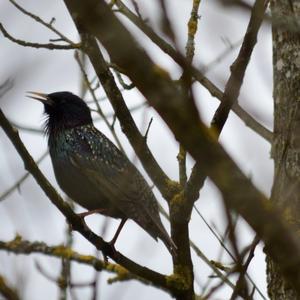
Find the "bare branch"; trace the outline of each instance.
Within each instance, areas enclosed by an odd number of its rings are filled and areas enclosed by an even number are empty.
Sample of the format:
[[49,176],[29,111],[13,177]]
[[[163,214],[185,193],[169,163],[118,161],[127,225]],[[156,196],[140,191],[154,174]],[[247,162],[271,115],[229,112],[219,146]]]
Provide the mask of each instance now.
[[[19,190],[20,187],[23,182],[29,177],[30,173],[28,172],[27,172],[19,179],[9,188],[4,192],[0,195],[0,202],[6,199],[11,193],[17,189]],[[46,151],[36,162],[37,166],[44,158],[46,158],[48,154],[48,151]]]
[[254,251],[260,240],[257,236],[256,236],[251,244],[250,249],[246,262],[243,264],[242,269],[240,272],[239,279],[238,277],[237,283],[235,289],[232,294],[230,300],[232,300],[236,299],[236,298],[239,293],[239,289],[240,289],[242,285],[243,277],[245,277],[245,275],[250,264],[254,256]]
[[216,129],[218,133],[220,133],[228,117],[230,111],[233,105],[237,101],[243,81],[246,69],[248,65],[255,45],[257,40],[258,31],[261,25],[264,18],[265,11],[268,5],[268,1],[262,0],[257,0],[253,6],[251,16],[243,42],[238,56],[235,61],[231,66],[231,74],[229,80],[227,81],[221,102],[213,118],[211,126]]
[[[73,46],[77,44],[75,43],[69,39],[62,33],[56,29],[53,25],[53,23],[55,20],[54,18],[48,23],[43,20],[38,16],[28,11],[22,7],[17,3],[13,0],[9,0],[16,8],[24,14],[28,16],[37,22],[41,24],[49,29],[60,37],[59,41],[64,41]],[[54,41],[54,39],[51,40]]]
[[27,47],[39,48],[43,48],[51,50],[62,50],[79,49],[81,46],[81,44],[64,45],[60,45],[51,43],[43,44],[37,43],[33,43],[17,39],[11,36],[5,29],[2,24],[1,22],[0,24],[0,31],[3,33],[4,37],[8,38],[11,41],[22,46]]

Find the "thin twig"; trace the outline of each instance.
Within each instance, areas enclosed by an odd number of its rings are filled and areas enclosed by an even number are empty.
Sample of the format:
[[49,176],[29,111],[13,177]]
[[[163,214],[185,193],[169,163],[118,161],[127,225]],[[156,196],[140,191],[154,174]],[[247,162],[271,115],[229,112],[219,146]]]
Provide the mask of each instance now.
[[[188,35],[185,50],[186,48],[186,59],[187,63],[191,65],[194,57],[195,49],[195,37],[198,27],[198,20],[199,18],[198,13],[199,7],[201,0],[193,0],[192,10],[190,16],[188,23]],[[183,146],[180,143],[179,148],[179,152],[177,156],[179,167],[179,181],[182,187],[184,187],[187,181],[186,160],[186,152]],[[189,72],[183,72],[179,81],[185,93],[189,93],[191,86],[191,80]]]
[[[43,20],[38,16],[28,11],[22,7],[17,3],[13,0],[9,0],[16,8],[24,14],[28,16],[37,22],[41,24],[49,29],[60,37],[60,41],[64,41],[73,46],[77,44],[75,43],[68,38],[62,33],[56,29],[53,25],[53,23],[55,20],[54,18],[48,23]],[[52,41],[54,41],[53,39]]]
[[[214,274],[222,280],[226,284],[233,289],[234,289],[235,285],[224,275],[220,271],[207,257],[201,250],[199,247],[197,247],[195,243],[191,240],[190,239],[190,244],[192,248],[196,254],[207,266],[213,270]],[[169,221],[170,221],[169,215],[167,213],[161,205],[159,203],[159,209],[161,214]]]
[[79,49],[81,46],[81,44],[63,45],[56,44],[50,43],[45,44],[28,42],[23,40],[17,39],[10,35],[5,29],[2,24],[1,22],[0,25],[0,30],[6,38],[7,38],[11,41],[22,46],[27,47],[39,48],[43,48],[51,50],[68,50]]
[[[231,213],[226,203],[224,209],[226,214],[228,225],[229,230],[228,232],[229,240],[231,243],[232,248],[234,253],[235,259],[236,262],[234,267],[231,272],[242,272],[243,268],[243,258],[239,251],[238,244],[237,236],[233,224]],[[234,298],[229,300],[235,300],[236,296],[240,295],[241,296],[245,299],[250,300],[249,297],[249,291],[248,284],[244,275],[245,275],[246,271],[245,271],[242,276],[239,277],[239,285],[237,289],[236,287],[232,294]]]
[[144,137],[147,143],[148,134],[153,121],[153,117],[152,116],[148,124]]
[[13,80],[9,79],[8,78],[5,82],[0,85],[0,98],[2,98],[13,86]]
[[267,7],[268,1],[262,0],[257,0],[253,6],[251,16],[244,39],[238,56],[234,62],[231,66],[231,73],[229,78],[226,84],[221,103],[216,111],[212,121],[212,127],[216,129],[218,133],[220,133],[228,117],[230,111],[233,105],[237,101],[243,81],[246,69],[249,63],[255,45],[257,41],[258,32],[264,18],[265,11]]
[[[195,205],[194,208],[197,213],[203,221],[210,231],[214,236],[220,244],[221,246],[232,259],[236,264],[236,259],[224,242],[210,225],[205,218],[201,213]],[[260,295],[262,299],[267,300],[266,298],[260,289],[248,273],[246,273],[246,275],[248,279],[258,292]]]
[[[19,190],[20,189],[20,185],[31,175],[29,174],[31,173],[27,172],[17,180],[13,185],[0,195],[0,202],[6,199],[11,193],[17,189]],[[47,157],[48,153],[48,151],[46,151],[36,162],[37,166],[38,165]]]
[[[231,296],[230,300],[232,300],[236,299],[236,298],[239,293],[239,291],[242,287],[244,278],[251,261],[253,258],[255,249],[258,244],[260,240],[258,236],[256,236],[251,244],[249,253],[246,261],[243,265],[240,271],[240,274],[238,279],[234,290]],[[253,290],[257,289],[257,287],[253,287]],[[251,294],[250,296],[250,300],[252,298]]]
[[221,52],[218,56],[208,63],[202,67],[203,72],[205,73],[212,70],[215,66],[221,63],[223,59],[235,49],[240,46],[243,40],[244,39],[239,39],[239,40],[233,43],[230,43],[229,47],[226,47],[224,51]]
[[[68,286],[71,290],[72,289],[71,284],[72,280],[71,275],[72,274],[71,269],[72,265],[71,264],[71,260],[68,258],[62,258],[61,261],[61,270],[60,275],[58,279],[58,284],[60,295],[60,300],[67,300],[67,296]],[[73,240],[72,231],[69,225],[68,225],[66,226],[65,227],[65,240],[66,238],[65,246],[70,249],[72,248],[73,244]],[[73,210],[74,208],[74,202],[69,198],[67,198],[67,201],[72,208]]]
[[119,71],[115,70],[114,71],[115,73],[119,82],[125,91],[126,90],[130,90],[134,88],[135,87],[133,83],[127,84],[125,82],[122,77],[121,73]]

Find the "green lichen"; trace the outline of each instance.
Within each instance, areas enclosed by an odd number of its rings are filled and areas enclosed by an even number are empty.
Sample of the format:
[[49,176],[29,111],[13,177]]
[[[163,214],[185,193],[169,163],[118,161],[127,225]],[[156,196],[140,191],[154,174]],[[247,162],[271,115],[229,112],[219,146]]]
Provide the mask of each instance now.
[[196,34],[197,28],[198,23],[197,20],[192,19],[192,21],[191,19],[188,23],[188,32],[190,36],[194,36]]
[[181,214],[182,214],[182,208],[184,207],[185,201],[184,192],[182,191],[173,196],[170,202],[170,214],[174,216],[174,215]]
[[127,277],[129,273],[129,271],[120,265],[116,264],[112,264],[108,263],[106,266],[106,270],[109,271],[114,272],[118,274],[118,278],[121,279],[127,278]]
[[14,249],[19,248],[17,247],[21,244],[19,243],[22,243],[22,237],[18,234],[17,233],[15,237],[12,241],[8,242],[8,246],[9,248]]
[[174,268],[174,274],[171,275],[166,277],[166,279],[168,286],[175,288],[178,290],[185,290],[189,289],[192,283],[192,275],[188,267],[187,266],[179,265],[175,265]]
[[173,274],[169,276],[166,276],[166,280],[167,284],[170,288],[176,288],[178,290],[186,290],[188,287],[186,280],[181,275],[177,274]]
[[184,203],[184,193],[182,192],[178,192],[180,193],[175,194],[173,198],[171,200],[171,206],[178,206],[178,207],[183,205]]
[[190,286],[192,283],[192,275],[190,270],[188,266],[182,265],[175,265],[174,268],[174,273],[177,274],[178,274],[185,278],[188,285]]
[[66,258],[71,258],[74,252],[73,252],[71,248],[66,247],[62,245],[54,247],[53,246],[52,253],[52,254],[56,256],[60,256]]
[[90,255],[79,255],[78,257],[80,261],[82,261],[84,264],[85,262],[88,263],[95,260],[95,257]]
[[167,189],[171,192],[178,192],[181,188],[179,183],[173,180],[168,180],[165,182]]
[[111,278],[110,277],[107,281],[108,284],[111,284],[118,281],[123,281],[128,279],[129,276],[130,278],[130,273],[128,270],[121,266],[116,264],[112,264],[108,263],[106,266],[106,270],[109,271],[113,272],[117,274],[115,277]]

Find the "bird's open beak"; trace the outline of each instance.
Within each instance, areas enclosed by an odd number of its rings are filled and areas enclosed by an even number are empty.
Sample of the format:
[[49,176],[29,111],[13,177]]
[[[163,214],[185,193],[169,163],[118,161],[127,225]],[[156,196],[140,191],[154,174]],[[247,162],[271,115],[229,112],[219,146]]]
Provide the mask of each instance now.
[[29,92],[25,92],[27,93],[26,97],[37,100],[45,104],[52,105],[53,105],[53,101],[50,99],[48,95],[43,93],[37,92],[27,91]]

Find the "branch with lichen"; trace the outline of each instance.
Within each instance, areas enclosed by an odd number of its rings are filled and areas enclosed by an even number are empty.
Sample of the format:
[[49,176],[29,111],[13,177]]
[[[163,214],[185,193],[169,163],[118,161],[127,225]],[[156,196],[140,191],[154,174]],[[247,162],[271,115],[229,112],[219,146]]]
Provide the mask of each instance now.
[[[189,20],[187,25],[188,31],[188,35],[185,48],[186,50],[186,60],[188,64],[192,64],[193,59],[195,51],[195,37],[198,27],[198,20],[199,18],[198,13],[200,2],[200,0],[193,0],[192,10],[191,11]],[[179,152],[177,156],[179,167],[179,181],[182,187],[184,187],[187,181],[186,164],[186,151],[180,143],[179,148]],[[183,73],[180,80],[183,90],[185,87],[185,78],[186,74]],[[186,91],[189,94],[190,85]]]
[[[106,271],[115,274],[119,279],[123,278],[140,280],[141,278],[131,273],[126,269],[119,265],[108,262],[105,262],[91,255],[87,255],[81,254],[64,245],[50,246],[43,242],[31,242],[27,240],[23,240],[21,236],[16,236],[13,240],[4,242],[5,241],[0,241],[0,250],[1,250],[16,254],[26,254],[26,255],[35,253],[44,254],[48,256],[68,260],[82,264],[89,265],[97,271]],[[143,283],[145,280],[143,278]]]

